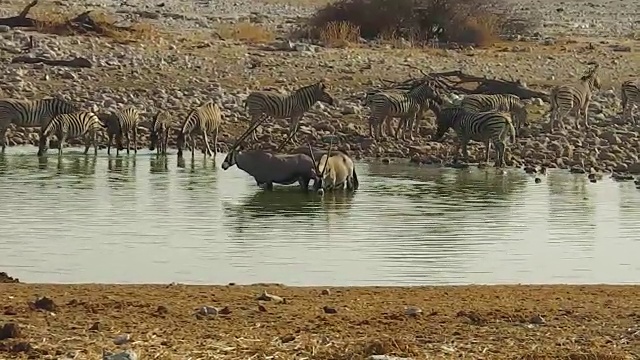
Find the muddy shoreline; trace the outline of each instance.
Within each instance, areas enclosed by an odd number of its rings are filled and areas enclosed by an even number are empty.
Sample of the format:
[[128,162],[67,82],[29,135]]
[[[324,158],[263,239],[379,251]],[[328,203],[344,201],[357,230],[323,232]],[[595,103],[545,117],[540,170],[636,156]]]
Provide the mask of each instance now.
[[631,359],[639,350],[640,286],[574,286],[568,285],[524,286],[352,287],[291,287],[269,284],[215,286],[159,285],[123,285],[89,284],[84,285],[0,284],[2,302],[0,316],[0,357],[7,359],[32,358],[98,358],[103,350],[116,353],[129,348],[144,358],[175,359],[198,358],[241,359],[268,356],[284,359],[311,357],[317,359],[366,359],[373,355],[399,356],[414,359],[426,359],[434,356],[503,359],[525,358],[530,359],[560,358],[583,359]]

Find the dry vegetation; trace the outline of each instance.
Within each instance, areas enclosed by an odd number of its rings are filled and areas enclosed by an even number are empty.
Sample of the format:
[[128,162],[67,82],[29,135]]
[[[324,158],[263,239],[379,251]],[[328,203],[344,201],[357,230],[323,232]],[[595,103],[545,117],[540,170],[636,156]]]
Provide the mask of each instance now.
[[[420,43],[425,44],[431,40],[485,46],[494,44],[500,35],[514,31],[513,22],[503,11],[497,10],[503,5],[500,0],[487,1],[479,0],[340,0],[322,7],[308,22],[306,32],[313,38],[319,39],[325,43],[345,44],[351,42],[350,38],[381,39],[402,38],[416,44]],[[519,24],[519,32],[525,31],[528,24]]]
[[[373,354],[386,354],[419,359],[434,358],[505,359],[627,359],[640,350],[636,332],[640,303],[640,286],[511,286],[333,288],[328,290],[267,285],[238,286],[84,285],[0,284],[3,307],[0,312],[0,325],[15,324],[12,331],[0,331],[0,358],[59,358],[63,354],[76,359],[97,359],[103,350],[117,350],[113,340],[119,335],[130,334],[132,340],[123,346],[132,348],[145,359],[214,359],[364,359]],[[276,298],[266,301],[255,298],[264,290],[287,300],[285,304]],[[197,310],[203,306],[217,307],[219,315],[200,315]],[[422,314],[406,311],[413,307],[421,308]],[[45,296],[51,300],[35,301],[37,296]]]
[[222,39],[229,40],[235,40],[244,42],[250,44],[258,44],[270,42],[275,39],[275,35],[273,31],[266,26],[254,24],[249,22],[240,22],[238,23],[221,24],[216,27],[216,32]]

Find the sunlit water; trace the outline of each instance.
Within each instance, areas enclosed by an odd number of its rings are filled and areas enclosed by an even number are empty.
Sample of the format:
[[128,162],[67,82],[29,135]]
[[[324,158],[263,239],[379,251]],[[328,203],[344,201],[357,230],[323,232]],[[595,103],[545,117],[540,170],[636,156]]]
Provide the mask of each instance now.
[[218,167],[199,156],[178,168],[175,154],[169,155],[167,163],[145,150],[136,156],[107,157],[102,150],[97,158],[83,156],[78,149],[67,149],[61,161],[53,150],[44,164],[37,159],[34,147],[10,148],[0,159],[0,270],[29,282],[218,283],[280,282],[293,285],[440,284],[471,283],[612,283],[637,282],[640,276],[640,191],[631,183],[618,183],[606,179],[592,185],[584,176],[553,171],[536,185],[531,177],[520,170],[472,169],[465,170],[420,168],[406,165],[356,164],[361,187],[353,196],[301,194],[296,187],[277,187],[272,193],[259,189],[252,178],[235,167],[224,172],[219,168],[223,155],[218,156]]

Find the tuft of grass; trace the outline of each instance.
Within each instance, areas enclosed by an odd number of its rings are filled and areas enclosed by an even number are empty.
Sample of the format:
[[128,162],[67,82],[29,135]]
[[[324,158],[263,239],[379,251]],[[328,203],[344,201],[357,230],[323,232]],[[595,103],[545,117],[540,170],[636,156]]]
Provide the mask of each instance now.
[[219,35],[224,39],[232,39],[252,44],[267,43],[275,40],[275,34],[267,27],[247,22],[238,22],[240,23],[228,24],[222,24],[216,28]]
[[360,30],[358,26],[346,21],[332,21],[325,25],[320,32],[320,40],[326,47],[343,48],[349,47],[350,45],[358,42],[360,37]]

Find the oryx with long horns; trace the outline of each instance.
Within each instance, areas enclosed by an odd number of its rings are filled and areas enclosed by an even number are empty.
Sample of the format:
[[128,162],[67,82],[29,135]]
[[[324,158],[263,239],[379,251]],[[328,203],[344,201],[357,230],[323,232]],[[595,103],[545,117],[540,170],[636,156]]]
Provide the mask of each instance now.
[[319,161],[316,162],[314,153],[309,144],[309,149],[313,162],[316,166],[315,170],[317,178],[313,186],[313,190],[323,194],[325,190],[343,189],[352,190],[358,190],[359,183],[353,160],[348,156],[341,152],[332,152],[333,141],[331,141],[327,153],[321,157]]
[[315,163],[311,157],[305,154],[275,154],[262,150],[252,150],[244,151],[238,150],[239,145],[252,131],[251,127],[241,135],[231,147],[221,166],[224,171],[232,166],[236,165],[254,178],[258,186],[264,186],[269,190],[273,190],[273,184],[290,185],[297,181],[303,191],[308,191],[309,183],[313,179],[314,183],[318,181],[315,169]]

